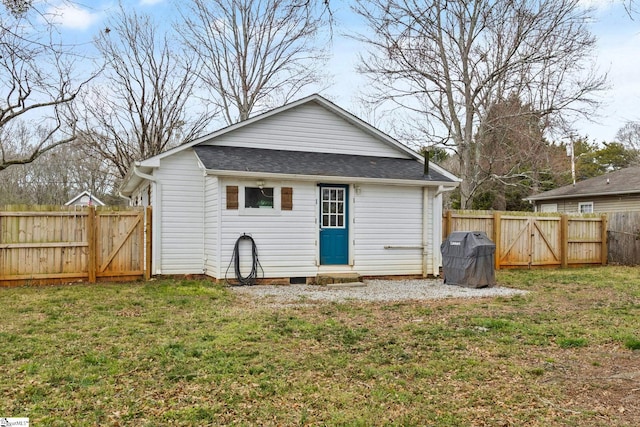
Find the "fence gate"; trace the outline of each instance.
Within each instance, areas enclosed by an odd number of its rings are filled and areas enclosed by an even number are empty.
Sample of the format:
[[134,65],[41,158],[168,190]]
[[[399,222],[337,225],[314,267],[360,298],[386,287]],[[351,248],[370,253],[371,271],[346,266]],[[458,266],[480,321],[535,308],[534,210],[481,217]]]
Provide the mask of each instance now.
[[563,267],[600,264],[604,266],[607,262],[607,216],[534,213],[525,213],[490,211],[447,211],[443,217],[443,240],[453,231],[483,231],[496,243],[495,268],[523,268],[559,266]]
[[[133,210],[129,211],[96,211],[95,220],[96,239],[95,244],[95,269],[89,268],[89,272],[94,271],[96,278],[114,277],[125,278],[130,275],[132,279],[142,276],[145,268],[144,261],[144,223],[145,213],[141,210]],[[90,259],[90,264],[94,261]]]
[[500,216],[500,227],[497,231],[500,235],[499,251],[496,255],[496,266],[507,267],[557,266],[561,265],[561,247],[560,218],[554,217]]
[[31,284],[54,284],[88,280],[93,283],[99,280],[131,280],[149,277],[151,254],[151,208],[128,208],[119,210],[115,208],[30,206],[0,206],[0,286],[9,286]]

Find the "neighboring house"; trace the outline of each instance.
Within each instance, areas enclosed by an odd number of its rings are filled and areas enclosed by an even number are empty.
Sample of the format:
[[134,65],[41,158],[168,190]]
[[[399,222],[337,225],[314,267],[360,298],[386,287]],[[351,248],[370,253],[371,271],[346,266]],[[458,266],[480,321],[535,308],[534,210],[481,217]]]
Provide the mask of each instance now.
[[631,211],[640,211],[640,167],[630,167],[578,182],[574,185],[569,185],[531,196],[525,199],[533,203],[537,212],[589,213],[597,213]]
[[65,206],[105,206],[105,203],[104,203],[87,191],[83,191],[83,192],[79,194],[67,202],[66,201]]
[[[236,242],[245,233],[254,239],[265,278],[309,279],[319,274],[356,273],[364,276],[413,275],[438,275],[441,258],[442,193],[458,187],[459,179],[435,164],[429,165],[426,175],[423,157],[397,141],[318,95],[312,95],[167,151],[136,164],[125,179],[120,191],[134,205],[153,205],[152,274],[205,274],[218,279],[234,276],[231,262]],[[250,255],[240,256],[243,273],[247,271]]]

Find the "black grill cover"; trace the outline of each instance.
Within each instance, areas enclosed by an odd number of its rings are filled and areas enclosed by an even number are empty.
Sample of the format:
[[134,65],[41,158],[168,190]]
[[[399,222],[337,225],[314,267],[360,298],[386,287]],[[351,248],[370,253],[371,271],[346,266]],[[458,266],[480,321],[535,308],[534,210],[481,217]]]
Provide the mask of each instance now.
[[452,232],[441,245],[444,280],[446,284],[475,288],[490,287],[495,285],[494,259],[496,246],[484,232],[475,231],[471,232]]

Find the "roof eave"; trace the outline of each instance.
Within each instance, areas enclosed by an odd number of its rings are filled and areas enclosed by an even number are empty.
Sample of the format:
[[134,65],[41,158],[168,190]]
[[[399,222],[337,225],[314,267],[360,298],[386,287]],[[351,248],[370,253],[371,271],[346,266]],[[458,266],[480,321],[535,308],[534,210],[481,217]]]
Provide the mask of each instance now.
[[121,185],[118,190],[119,194],[129,197],[143,182],[147,180],[147,179],[139,175],[136,171],[141,172],[144,176],[152,172],[154,168],[150,167],[140,166],[140,163],[138,163],[130,168]]
[[360,177],[321,175],[290,174],[263,172],[206,169],[206,174],[225,177],[284,180],[294,180],[310,182],[316,182],[320,181],[325,182],[340,183],[370,183],[403,186],[436,187],[440,186],[452,189],[458,187],[460,181],[435,181],[383,178]]

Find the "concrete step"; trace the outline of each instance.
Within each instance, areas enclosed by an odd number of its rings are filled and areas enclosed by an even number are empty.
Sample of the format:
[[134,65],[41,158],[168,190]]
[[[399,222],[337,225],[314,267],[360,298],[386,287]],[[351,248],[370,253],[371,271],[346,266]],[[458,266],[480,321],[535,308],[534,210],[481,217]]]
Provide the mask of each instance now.
[[315,283],[319,285],[342,284],[353,283],[358,282],[362,282],[362,277],[357,273],[327,273],[323,274],[317,274]]

